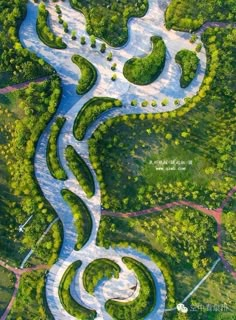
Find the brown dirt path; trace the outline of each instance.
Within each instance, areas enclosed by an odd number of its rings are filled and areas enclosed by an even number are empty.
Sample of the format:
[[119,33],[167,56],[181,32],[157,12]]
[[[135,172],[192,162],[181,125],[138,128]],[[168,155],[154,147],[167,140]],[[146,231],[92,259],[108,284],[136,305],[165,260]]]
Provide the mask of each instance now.
[[35,80],[31,80],[26,82],[13,85],[5,87],[6,88],[0,88],[0,94],[5,94],[21,89],[25,88],[30,85],[29,84],[33,82],[35,83],[39,83],[44,81],[48,79],[50,77],[48,76],[46,77],[42,77]]

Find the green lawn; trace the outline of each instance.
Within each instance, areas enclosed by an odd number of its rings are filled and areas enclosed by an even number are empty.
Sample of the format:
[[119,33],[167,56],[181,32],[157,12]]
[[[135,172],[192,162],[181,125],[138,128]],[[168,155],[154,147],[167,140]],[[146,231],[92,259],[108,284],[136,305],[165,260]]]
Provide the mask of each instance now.
[[14,290],[14,286],[15,278],[14,274],[2,267],[0,267],[0,316],[2,315],[6,308],[12,296]]
[[[195,320],[235,320],[236,308],[236,286],[235,282],[232,277],[225,269],[223,265],[219,263],[214,271],[185,304],[189,309],[187,317],[182,319]],[[174,320],[180,318],[176,318],[176,312],[166,312],[164,318],[166,320]]]

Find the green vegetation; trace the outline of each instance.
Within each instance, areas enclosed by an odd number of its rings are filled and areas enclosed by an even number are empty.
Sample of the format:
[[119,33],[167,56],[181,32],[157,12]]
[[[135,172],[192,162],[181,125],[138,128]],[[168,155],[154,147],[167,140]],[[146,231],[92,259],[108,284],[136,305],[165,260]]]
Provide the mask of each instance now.
[[1,296],[0,303],[0,316],[3,314],[12,296],[14,290],[14,286],[15,278],[14,274],[6,269],[0,266],[0,298]]
[[17,1],[18,0],[10,1],[0,0],[0,12],[1,10],[0,19],[0,88],[5,87],[12,84],[19,83],[51,74],[53,71],[52,67],[45,63],[42,59],[38,59],[36,55],[23,48],[18,38],[18,31],[21,23],[25,16],[27,0]]
[[[55,77],[40,84],[32,83],[26,89],[8,94],[4,95],[0,95],[0,152],[1,156],[0,161],[0,187],[1,191],[0,202],[0,256],[4,259],[8,259],[13,264],[18,264],[22,259],[26,251],[34,247],[37,241],[46,229],[48,225],[56,216],[53,209],[44,197],[40,190],[34,175],[34,160],[36,144],[42,132],[55,112],[61,95],[60,80]],[[18,232],[18,226],[26,221],[30,215],[34,215],[32,219],[25,229],[23,234]],[[58,247],[59,238],[54,241],[52,246]]]
[[171,312],[166,312],[164,318],[166,320],[186,319],[189,320],[235,320],[236,298],[236,285],[234,281],[232,281],[232,277],[225,269],[222,263],[219,263],[214,271],[185,304],[189,309],[187,318],[177,318],[177,311]]
[[166,47],[164,42],[161,37],[157,36],[151,36],[152,48],[152,52],[148,55],[143,57],[137,58],[139,57],[134,57],[126,62],[123,69],[124,76],[131,82],[138,85],[146,85],[151,83],[156,80],[161,73],[163,69],[165,64],[166,54]]
[[156,290],[154,281],[152,275],[144,265],[138,261],[128,257],[125,257],[122,259],[129,269],[132,269],[135,273],[138,279],[140,285],[140,289],[138,297],[132,301],[128,302],[121,302],[113,300],[108,300],[105,305],[107,312],[115,319],[121,319],[119,320],[128,319],[132,320],[143,319],[151,312],[155,305],[156,301]]
[[64,49],[68,46],[63,42],[62,38],[57,36],[52,32],[47,23],[49,13],[44,3],[40,3],[38,6],[38,14],[36,28],[37,26],[37,32],[39,37],[41,41],[49,47],[57,49]]
[[94,97],[85,103],[84,105],[77,115],[74,124],[73,130],[75,138],[79,140],[83,140],[87,130],[91,123],[95,121],[102,113],[114,107],[121,107],[123,103],[119,100],[113,98],[103,97]]
[[209,207],[219,207],[228,192],[235,184],[235,168],[233,159],[235,150],[233,143],[236,128],[234,119],[236,98],[235,94],[234,81],[236,74],[236,67],[234,58],[235,50],[233,44],[235,29],[208,28],[203,35],[202,39],[207,51],[208,65],[203,83],[197,95],[187,100],[185,105],[178,109],[170,112],[124,116],[110,119],[99,127],[94,133],[89,142],[90,158],[92,164],[95,169],[101,187],[103,208],[115,211],[135,211],[172,201],[184,199],[196,202]]
[[88,198],[91,198],[94,194],[95,190],[95,186],[93,177],[91,172],[89,168],[83,159],[77,153],[73,147],[69,145],[66,149],[65,151],[65,155],[67,162],[68,166],[77,179]]
[[111,279],[112,277],[119,278],[119,276],[120,268],[118,264],[111,260],[103,258],[104,259],[99,259],[95,260],[87,266],[83,274],[83,284],[85,289],[88,293],[93,294],[96,288],[96,287],[99,283],[99,281],[106,279]]
[[41,242],[34,247],[34,251],[33,253],[27,262],[25,266],[34,266],[42,264],[46,264],[50,266],[54,264],[58,258],[58,254],[60,250],[63,236],[63,229],[61,221],[60,220],[56,222],[55,222],[48,233],[46,235]]
[[90,213],[87,207],[84,203],[79,197],[69,190],[65,189],[64,188],[61,192],[61,193],[65,201],[66,201],[72,212],[77,233],[77,242],[75,246],[75,250],[79,250],[85,245],[89,238],[92,230],[92,221]]
[[64,274],[59,287],[59,296],[62,304],[66,311],[78,319],[83,320],[93,320],[96,316],[96,311],[88,309],[83,306],[78,304],[73,298],[70,293],[70,286],[73,279],[77,270],[81,265],[81,261],[76,261],[68,267],[68,268]]
[[203,23],[210,21],[214,22],[218,21],[229,22],[234,22],[236,19],[236,5],[235,1],[227,0],[224,1],[210,0],[207,1],[203,0],[194,1],[196,0],[172,0],[166,11],[165,18],[166,22],[166,26],[169,30],[172,28],[176,30],[187,31],[192,31],[200,28]]
[[88,92],[94,85],[97,79],[97,71],[93,64],[91,63],[86,59],[79,55],[73,55],[72,58],[73,63],[75,63],[80,69],[81,74],[81,78],[79,80],[77,88],[77,93],[80,95],[82,95]]
[[148,6],[148,0],[131,0],[127,1],[105,0],[100,0],[96,1],[90,0],[87,1],[83,0],[70,0],[71,6],[75,9],[82,12],[85,16],[87,24],[86,29],[88,33],[104,40],[110,45],[116,47],[121,46],[125,44],[128,38],[128,30],[127,23],[129,18],[134,17],[142,17],[146,13]]
[[230,263],[234,270],[235,268],[236,270],[236,257],[235,253],[236,249],[236,234],[235,215],[236,217],[235,211],[230,211],[223,214],[223,219],[222,217],[223,223],[223,229],[222,242],[223,252],[227,261]]
[[192,51],[185,49],[178,52],[175,57],[175,61],[180,65],[182,72],[180,80],[180,85],[182,88],[186,88],[192,81],[194,78],[196,74],[199,62],[199,58],[198,58],[196,53]]
[[15,301],[10,313],[7,318],[10,320],[18,320],[22,319],[27,320],[54,320],[47,305],[45,290],[45,271],[31,271],[33,272],[23,274],[20,281],[20,285],[18,293]]
[[172,209],[167,209],[160,213],[159,212],[132,218],[120,218],[103,216],[99,228],[97,239],[98,245],[108,248],[110,245],[114,247],[119,246],[125,247],[132,246],[138,250],[148,255],[157,265],[161,270],[164,276],[167,286],[168,307],[174,306],[175,299],[180,302],[186,296],[209,269],[216,258],[215,248],[216,242],[216,224],[212,218],[193,209],[177,207]]
[[47,155],[46,153],[47,159],[47,164],[50,172],[53,177],[60,180],[64,180],[68,179],[66,173],[61,164],[58,152],[57,147],[58,138],[60,134],[60,132],[66,120],[64,117],[57,117],[56,121],[55,121],[51,127],[51,129],[48,141],[47,150]]

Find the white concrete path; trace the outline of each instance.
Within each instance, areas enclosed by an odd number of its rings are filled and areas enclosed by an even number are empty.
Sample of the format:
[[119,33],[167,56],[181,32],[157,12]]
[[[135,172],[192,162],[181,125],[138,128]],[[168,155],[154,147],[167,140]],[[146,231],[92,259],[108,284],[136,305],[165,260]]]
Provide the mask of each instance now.
[[[71,286],[71,293],[77,301],[91,308],[95,308],[98,314],[97,319],[110,319],[104,308],[104,301],[119,296],[125,299],[130,299],[130,289],[137,281],[133,272],[127,269],[121,259],[124,256],[130,256],[145,264],[152,273],[157,288],[157,302],[154,310],[145,319],[162,319],[165,306],[166,292],[164,278],[158,267],[146,256],[131,249],[106,249],[96,246],[96,238],[101,216],[101,204],[100,189],[94,172],[89,161],[88,146],[88,139],[97,126],[108,118],[120,114],[161,112],[175,109],[174,100],[178,97],[183,104],[184,97],[190,97],[197,92],[203,79],[206,65],[206,58],[204,48],[199,55],[200,61],[200,66],[196,77],[188,88],[182,89],[179,84],[180,70],[174,59],[176,53],[180,50],[186,48],[194,51],[195,45],[189,43],[190,34],[166,30],[164,26],[164,11],[168,1],[160,0],[149,0],[149,9],[144,18],[129,20],[129,39],[126,45],[120,49],[108,48],[106,54],[101,54],[99,50],[101,41],[97,41],[97,49],[91,49],[89,45],[89,38],[85,30],[85,20],[82,14],[72,9],[69,4],[68,0],[60,3],[63,19],[69,23],[69,29],[76,29],[78,38],[76,41],[72,41],[69,35],[63,33],[61,25],[57,24],[57,19],[55,11],[55,4],[51,2],[47,5],[50,12],[51,25],[55,33],[62,36],[68,47],[64,50],[50,49],[39,40],[36,31],[37,5],[31,0],[29,0],[27,16],[20,29],[20,39],[23,45],[41,57],[53,66],[62,79],[63,93],[62,99],[57,113],[65,116],[67,120],[61,132],[58,143],[60,159],[68,175],[68,179],[64,182],[55,180],[50,174],[46,162],[46,148],[51,122],[42,135],[38,143],[35,159],[35,173],[41,188],[45,196],[54,208],[62,222],[64,230],[64,238],[58,261],[51,269],[48,275],[46,289],[47,298],[50,309],[55,319],[75,319],[64,310],[58,295],[58,289],[60,281],[67,267],[76,260],[81,260],[82,264]],[[124,63],[132,57],[146,54],[151,50],[150,39],[152,35],[161,35],[167,47],[167,59],[165,67],[162,73],[156,81],[149,85],[144,87],[131,84],[125,79],[122,72]],[[108,96],[121,99],[125,107],[108,112],[92,125],[88,131],[84,141],[79,142],[74,139],[72,132],[74,119],[84,103],[94,96]],[[90,210],[93,222],[92,234],[87,244],[79,251],[74,251],[77,235],[73,223],[73,217],[68,207],[62,198],[60,192],[64,188],[68,188],[83,199]],[[87,265],[95,259],[104,257],[109,258],[117,262],[122,270],[120,280],[113,279],[103,283],[98,287],[94,296],[89,295],[84,289],[82,281],[83,271]],[[75,178],[68,168],[64,156],[64,151],[68,143],[72,145],[83,158],[91,169],[95,180],[96,192],[93,198],[88,200]],[[98,71],[98,79],[94,88],[83,97],[77,96],[75,90],[79,75],[79,70],[72,62],[70,57],[74,54],[79,54],[85,57],[95,65]],[[144,100],[158,100],[158,107],[130,107],[130,101],[135,98],[140,102]],[[113,73],[109,67],[116,61],[118,79],[114,82],[110,80]],[[83,35],[87,37],[87,45],[81,46],[78,39]],[[162,107],[160,103],[163,98],[168,98],[170,102],[168,106]],[[107,62],[106,56],[108,52],[113,52],[113,62]],[[138,295],[139,285],[133,294]]]

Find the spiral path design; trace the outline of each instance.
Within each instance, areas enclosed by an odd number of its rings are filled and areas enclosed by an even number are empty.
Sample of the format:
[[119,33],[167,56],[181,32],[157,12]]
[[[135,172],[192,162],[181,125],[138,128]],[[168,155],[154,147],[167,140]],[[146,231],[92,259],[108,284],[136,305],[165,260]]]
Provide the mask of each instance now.
[[[204,48],[199,54],[200,64],[196,77],[188,88],[182,89],[179,84],[180,70],[174,59],[177,52],[182,49],[194,49],[196,45],[189,42],[190,35],[186,33],[167,31],[164,26],[164,11],[169,2],[161,0],[149,0],[149,10],[143,18],[131,19],[129,23],[129,38],[127,44],[121,48],[112,48],[108,47],[107,52],[113,52],[113,62],[117,62],[117,81],[110,81],[112,73],[110,69],[111,65],[106,59],[106,55],[100,53],[99,49],[91,49],[89,45],[81,46],[78,41],[72,41],[69,34],[64,34],[61,26],[56,21],[55,4],[51,3],[47,5],[50,15],[50,21],[52,29],[57,35],[61,35],[68,48],[64,50],[59,50],[48,48],[39,40],[36,30],[37,4],[30,0],[28,4],[28,10],[26,18],[20,27],[20,40],[25,47],[34,52],[54,67],[62,80],[63,96],[56,116],[64,115],[67,120],[61,132],[58,144],[60,158],[68,176],[66,181],[55,180],[50,174],[46,162],[46,149],[50,128],[53,120],[44,131],[38,143],[35,159],[35,173],[40,186],[45,196],[54,208],[62,222],[64,230],[64,237],[59,259],[49,272],[46,287],[46,293],[49,307],[55,319],[76,319],[63,308],[58,295],[58,289],[62,276],[70,264],[77,260],[82,260],[82,265],[79,269],[71,286],[71,293],[75,300],[84,305],[97,311],[97,319],[112,319],[107,313],[104,306],[105,301],[118,295],[127,301],[137,295],[139,290],[138,284],[133,297],[131,290],[137,283],[134,273],[128,269],[121,259],[125,256],[131,257],[143,263],[149,270],[153,276],[157,292],[157,299],[155,307],[145,319],[162,319],[165,307],[166,291],[165,282],[162,274],[158,267],[146,256],[132,249],[104,249],[96,245],[96,237],[101,215],[101,200],[99,184],[89,161],[88,146],[88,139],[99,124],[111,117],[123,114],[161,112],[175,109],[174,100],[178,98],[183,105],[184,98],[193,96],[198,90],[204,76],[206,65],[206,57]],[[147,54],[151,49],[150,39],[151,35],[158,35],[162,37],[167,47],[167,57],[165,67],[159,78],[150,85],[142,87],[131,84],[124,78],[122,71],[124,63],[132,57]],[[107,96],[121,99],[124,106],[118,110],[111,110],[94,122],[86,134],[85,138],[81,143],[75,140],[72,129],[74,120],[78,112],[85,103],[94,96]],[[73,218],[69,208],[63,200],[60,192],[63,188],[67,188],[79,196],[85,203],[89,209],[92,217],[93,226],[90,239],[80,251],[74,251],[77,235],[73,223]],[[97,258],[108,258],[118,263],[121,268],[120,279],[112,279],[101,284],[93,296],[88,294],[83,287],[82,278],[83,272],[87,265]],[[67,145],[72,145],[89,166],[94,177],[96,190],[92,198],[88,199],[75,178],[67,166],[64,156],[64,151]],[[98,70],[98,79],[94,88],[81,98],[76,93],[76,86],[78,79],[78,68],[72,63],[71,58],[73,54],[79,54],[87,58]],[[68,22],[70,30],[76,30],[78,40],[82,35],[86,35],[87,43],[89,42],[85,29],[85,19],[82,14],[72,9],[67,1],[60,3],[64,21]],[[140,107],[131,107],[130,103],[133,98],[141,101],[167,98],[170,102],[168,106],[155,108],[149,107],[144,109]],[[101,42],[97,40],[98,46]]]

